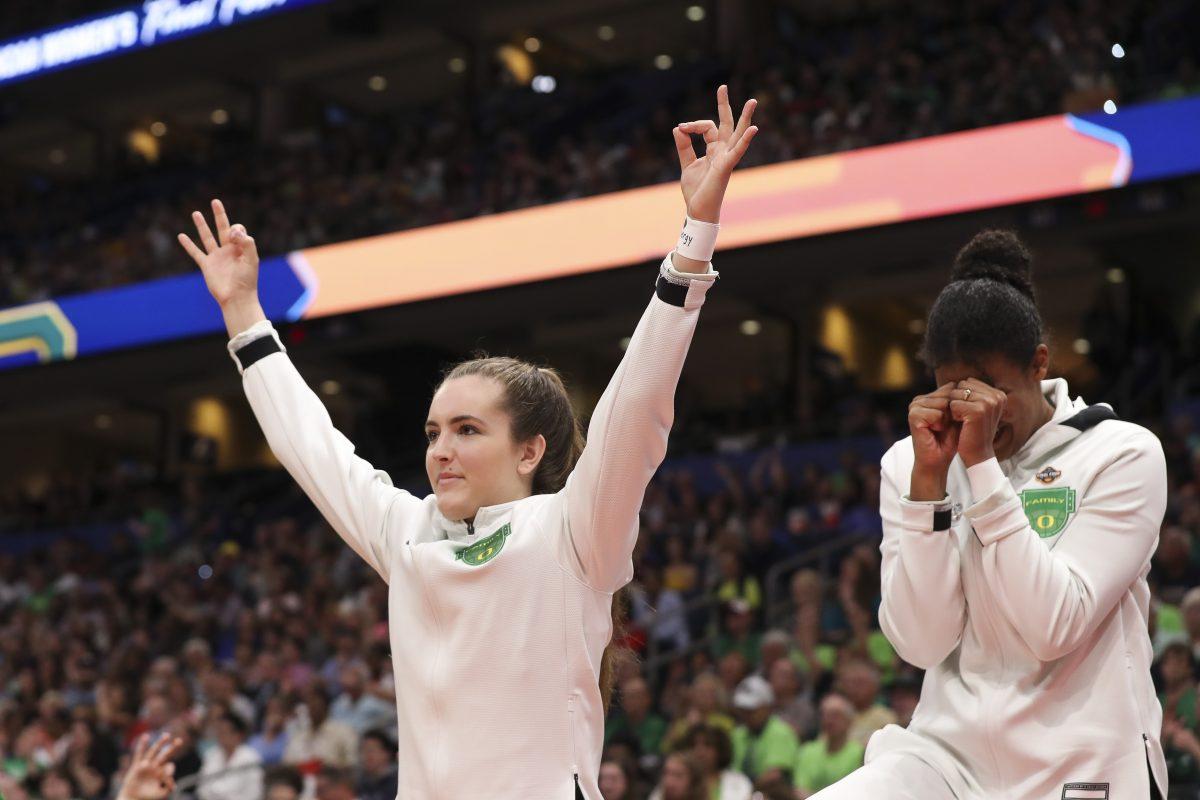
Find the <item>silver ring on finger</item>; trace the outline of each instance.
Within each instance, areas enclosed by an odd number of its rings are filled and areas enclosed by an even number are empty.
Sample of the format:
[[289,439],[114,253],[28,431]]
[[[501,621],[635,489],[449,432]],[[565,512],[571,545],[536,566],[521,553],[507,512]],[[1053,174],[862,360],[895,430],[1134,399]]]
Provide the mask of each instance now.
[[964,389],[964,395],[963,400],[969,402],[972,391],[970,387]]

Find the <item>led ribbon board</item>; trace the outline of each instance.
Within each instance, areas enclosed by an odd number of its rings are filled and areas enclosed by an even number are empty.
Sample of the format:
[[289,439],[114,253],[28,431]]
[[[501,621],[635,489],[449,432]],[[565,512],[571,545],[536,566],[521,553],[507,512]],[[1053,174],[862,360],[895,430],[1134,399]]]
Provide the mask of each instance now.
[[[722,209],[721,250],[1088,192],[1200,172],[1200,97],[1124,108],[1116,115],[1063,115],[738,171]],[[262,260],[259,296],[272,321],[294,321],[656,261],[672,246],[684,211],[677,184],[665,184],[340,243]],[[190,274],[0,311],[0,369],[224,331],[221,316],[197,269]],[[237,210],[252,220],[254,209]],[[191,262],[180,250],[180,264]]]
[[99,59],[144,49],[196,34],[228,27],[273,13],[325,1],[321,0],[146,0],[143,4],[113,11],[0,43],[0,85],[26,79]]

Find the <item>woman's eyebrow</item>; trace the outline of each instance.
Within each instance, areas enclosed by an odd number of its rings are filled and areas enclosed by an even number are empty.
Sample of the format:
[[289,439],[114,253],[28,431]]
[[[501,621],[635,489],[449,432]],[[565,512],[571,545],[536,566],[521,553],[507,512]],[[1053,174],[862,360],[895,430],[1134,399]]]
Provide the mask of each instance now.
[[[451,425],[466,421],[472,421],[483,424],[483,420],[471,415],[459,415],[452,418],[447,422]],[[425,424],[425,427],[435,427],[439,424],[432,419],[428,419]]]

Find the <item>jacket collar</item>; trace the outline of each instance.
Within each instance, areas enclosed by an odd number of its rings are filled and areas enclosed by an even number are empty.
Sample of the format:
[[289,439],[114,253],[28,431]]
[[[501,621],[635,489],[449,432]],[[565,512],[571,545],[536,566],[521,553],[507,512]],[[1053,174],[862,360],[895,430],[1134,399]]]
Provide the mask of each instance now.
[[449,520],[440,510],[435,502],[433,508],[433,526],[440,536],[461,544],[471,544],[491,534],[509,519],[511,510],[521,500],[515,500],[505,503],[479,508],[472,523],[468,524],[465,520]]
[[1036,468],[1047,453],[1060,448],[1082,434],[1088,428],[1068,424],[1077,415],[1090,407],[1081,397],[1071,399],[1067,382],[1062,378],[1041,381],[1042,393],[1053,406],[1055,410],[1050,420],[1034,432],[1027,442],[1007,460],[1000,463],[1006,475],[1016,468]]

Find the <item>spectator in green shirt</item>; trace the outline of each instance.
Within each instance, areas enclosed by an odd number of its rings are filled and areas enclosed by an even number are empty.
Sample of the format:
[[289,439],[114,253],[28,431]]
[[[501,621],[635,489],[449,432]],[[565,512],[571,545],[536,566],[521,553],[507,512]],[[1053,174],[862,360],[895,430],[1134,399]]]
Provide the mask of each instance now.
[[606,725],[605,736],[606,742],[616,735],[627,732],[636,737],[643,753],[657,753],[668,725],[664,719],[653,711],[652,704],[653,698],[646,681],[639,676],[627,679],[620,684],[620,696],[621,708]]
[[755,630],[753,610],[746,601],[739,599],[726,602],[723,615],[723,627],[714,644],[713,654],[719,661],[731,652],[739,652],[745,659],[747,664],[752,666],[757,665],[763,636]]
[[745,570],[739,553],[732,549],[722,549],[719,553],[717,559],[720,580],[715,591],[716,598],[723,603],[739,600],[745,601],[752,611],[756,611],[762,606],[762,590],[755,576],[745,574]]
[[864,747],[849,736],[850,729],[856,715],[854,707],[844,696],[831,694],[825,697],[820,706],[820,721],[821,735],[817,740],[807,743],[800,748],[794,771],[794,784],[802,799],[844,778],[862,765],[864,757]]
[[733,732],[734,769],[743,772],[758,784],[767,784],[783,780],[789,780],[798,755],[799,743],[794,730],[786,723],[772,712],[774,693],[767,681],[760,676],[752,675],[744,680],[734,693],[733,704],[742,722]]

